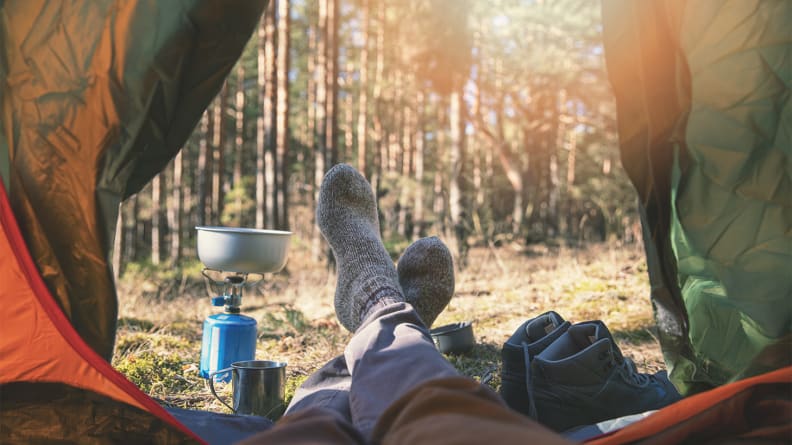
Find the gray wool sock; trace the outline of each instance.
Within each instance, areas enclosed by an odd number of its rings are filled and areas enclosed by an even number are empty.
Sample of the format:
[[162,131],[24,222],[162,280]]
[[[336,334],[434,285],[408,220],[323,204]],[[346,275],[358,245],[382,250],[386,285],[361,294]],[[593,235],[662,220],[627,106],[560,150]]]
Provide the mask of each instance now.
[[351,332],[356,331],[365,315],[373,308],[381,303],[398,302],[404,301],[394,265],[379,236],[379,225],[375,200],[369,182],[352,167],[346,164],[337,164],[328,171],[321,186],[316,216],[321,232],[330,245],[336,257],[338,275],[335,302],[336,314],[341,324]]
[[398,263],[397,269],[399,281],[404,293],[405,300],[413,306],[427,328],[431,327],[436,318],[448,304],[453,295],[455,283],[453,261],[451,253],[442,241],[436,237],[430,237],[417,240],[406,249]]

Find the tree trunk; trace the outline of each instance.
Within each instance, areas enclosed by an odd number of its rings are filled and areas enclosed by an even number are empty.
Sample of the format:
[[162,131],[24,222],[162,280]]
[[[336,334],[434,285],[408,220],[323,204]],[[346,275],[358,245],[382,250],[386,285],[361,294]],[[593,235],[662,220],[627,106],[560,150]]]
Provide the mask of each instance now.
[[467,259],[467,236],[468,232],[466,224],[467,216],[464,211],[462,173],[464,161],[464,124],[462,120],[463,112],[463,105],[461,87],[457,87],[450,94],[449,118],[450,138],[449,163],[449,209],[451,221],[455,236],[455,248],[460,267],[465,267]]
[[387,162],[387,157],[383,158],[383,153],[386,149],[387,140],[382,123],[382,113],[384,112],[382,102],[382,91],[384,64],[385,38],[384,32],[386,23],[385,2],[379,1],[377,5],[376,50],[376,56],[375,75],[372,95],[375,107],[375,111],[373,116],[374,132],[374,139],[375,143],[373,165],[371,168],[371,184],[375,193],[375,197],[379,198],[379,194],[381,178],[384,171],[383,165]]
[[415,148],[414,157],[414,173],[415,187],[412,235],[412,239],[416,239],[423,236],[424,212],[424,189],[423,185],[424,173],[424,150],[425,140],[424,117],[424,96],[423,92],[418,90],[416,100],[416,121],[414,137]]
[[[433,211],[435,215],[435,227],[434,231],[437,233],[446,233],[447,207],[446,194],[443,192],[447,190],[444,179],[447,159],[441,155],[436,158],[435,172],[433,190]],[[446,105],[442,99],[438,99],[437,108],[437,146],[435,152],[439,154],[446,153],[446,133],[445,129],[447,112]]]
[[290,28],[290,0],[278,0],[278,32],[277,69],[276,77],[277,81],[276,144],[276,155],[277,175],[276,186],[277,190],[278,216],[275,227],[287,231],[289,227],[288,196],[289,170],[289,140],[290,136],[289,127],[289,87],[288,76],[290,65],[290,40],[289,36]]
[[265,205],[266,213],[265,220],[267,228],[274,228],[278,219],[277,185],[276,178],[278,168],[275,150],[276,139],[275,126],[277,100],[276,93],[276,39],[275,1],[270,1],[265,16],[265,97],[263,110],[264,118],[265,152],[264,156],[265,184],[266,192]]
[[237,71],[235,101],[235,117],[234,160],[232,177],[234,192],[234,204],[233,213],[230,219],[238,226],[244,226],[243,218],[242,201],[244,187],[242,183],[242,162],[244,154],[244,121],[245,89],[244,85],[245,77],[245,70],[241,59],[237,64]]
[[326,69],[325,73],[326,81],[326,120],[325,145],[329,166],[336,164],[338,160],[338,77],[339,70],[338,65],[338,49],[339,45],[338,32],[338,0],[321,0],[327,2],[326,11],[326,22],[325,26],[326,42],[325,50],[326,52]]
[[163,174],[161,173],[153,177],[151,184],[151,261],[153,265],[159,265],[162,259],[161,240],[162,236],[161,225],[161,200],[163,184]]
[[[316,141],[316,83],[314,73],[316,69],[316,29],[312,30],[309,25],[308,29],[307,82],[307,113],[306,138],[305,142],[306,150],[301,150],[298,154],[298,163],[303,166],[303,187],[301,187],[301,193],[306,193],[310,208],[315,208],[314,195],[313,191],[314,189],[315,163],[312,154],[314,153]],[[307,158],[304,154],[308,154]]]
[[212,151],[213,155],[212,184],[212,216],[211,220],[213,224],[220,223],[223,210],[224,199],[223,188],[224,160],[225,144],[226,142],[224,120],[224,113],[227,101],[228,87],[227,81],[222,88],[214,106],[213,113]]
[[265,178],[266,147],[265,128],[266,115],[264,109],[266,102],[266,51],[265,47],[266,37],[266,12],[261,21],[257,34],[257,87],[258,109],[256,123],[256,173],[255,196],[255,228],[263,228],[265,224],[266,201],[267,193]]
[[[413,156],[414,110],[415,104],[411,94],[410,96],[404,98],[402,131],[401,148],[401,174],[404,179],[412,177],[413,161]],[[412,234],[408,232],[408,213],[410,197],[410,187],[402,187],[399,200],[398,233],[406,238]]]
[[123,243],[124,249],[122,263],[126,262],[135,261],[137,257],[138,223],[137,215],[138,205],[138,200],[137,193],[129,198],[124,202],[122,211],[124,214],[124,239]]
[[358,169],[365,177],[369,178],[371,174],[370,168],[367,163],[367,146],[368,126],[367,122],[368,104],[368,52],[370,25],[369,13],[370,9],[370,0],[362,0],[361,10],[362,44],[360,52],[359,83],[360,89],[358,103],[357,138],[358,149],[357,156],[357,163]]
[[[316,51],[317,56],[316,65],[316,77],[317,81],[316,98],[316,127],[318,135],[314,153],[314,202],[318,202],[320,187],[326,170],[327,156],[327,107],[328,101],[327,86],[327,32],[328,0],[319,0],[319,10],[317,30]],[[314,258],[319,259],[322,252],[322,240],[319,230],[314,230],[312,242],[312,253]]]
[[[348,60],[346,65],[345,74],[347,81],[344,82],[347,87],[344,103],[344,148],[343,153],[340,153],[340,160],[347,162],[354,157],[354,111],[355,105],[351,88],[349,88],[353,66],[351,60]],[[362,169],[358,171],[362,173]]]
[[[185,241],[191,239],[194,227],[197,225],[197,217],[194,204],[196,200],[194,191],[197,190],[197,173],[194,167],[196,165],[195,146],[195,139],[199,133],[195,131],[182,148],[183,155],[181,159],[182,177],[182,190],[180,191],[182,204],[181,235],[181,252],[182,258],[187,248]],[[183,172],[187,172],[186,176]]]
[[125,229],[124,206],[122,202],[119,206],[119,211],[116,224],[115,237],[114,236],[112,259],[113,278],[115,283],[117,284],[122,273],[123,255],[124,251]]
[[182,233],[183,229],[182,224],[183,217],[182,213],[183,203],[182,189],[183,181],[182,177],[183,169],[183,153],[185,149],[183,147],[176,155],[173,161],[173,172],[170,198],[170,202],[167,208],[168,225],[170,229],[170,263],[173,265],[178,264],[182,256]]
[[573,128],[569,134],[568,144],[567,165],[565,208],[566,230],[570,232],[574,231],[575,223],[574,225],[573,207],[574,199],[572,194],[572,190],[575,184],[576,168],[577,133]]
[[196,173],[198,177],[197,184],[197,192],[198,196],[197,209],[197,225],[202,226],[207,224],[209,220],[208,209],[208,174],[207,170],[209,165],[208,139],[209,127],[209,110],[205,110],[203,114],[200,123],[199,149]]

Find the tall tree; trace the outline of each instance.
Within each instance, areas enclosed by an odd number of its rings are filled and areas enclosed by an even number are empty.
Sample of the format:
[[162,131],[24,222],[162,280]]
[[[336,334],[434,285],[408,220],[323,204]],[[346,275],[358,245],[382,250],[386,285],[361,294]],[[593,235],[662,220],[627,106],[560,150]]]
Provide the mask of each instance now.
[[122,269],[124,262],[124,250],[125,232],[124,207],[123,203],[119,205],[120,209],[117,219],[116,226],[111,263],[113,270],[113,278],[115,283],[117,284],[122,273]]
[[383,157],[383,152],[387,151],[386,145],[387,141],[382,120],[384,111],[383,96],[383,88],[385,61],[385,32],[387,21],[387,16],[386,14],[387,4],[383,1],[376,2],[377,8],[376,15],[376,60],[372,96],[374,103],[373,124],[374,128],[373,135],[374,143],[373,164],[371,168],[371,173],[370,180],[375,191],[375,196],[379,197],[379,193],[383,171],[383,166],[387,161],[387,156]]
[[154,266],[160,264],[162,257],[162,234],[161,201],[164,184],[163,172],[153,177],[151,184],[151,262]]
[[266,221],[267,191],[265,177],[266,153],[267,149],[265,128],[266,124],[266,115],[263,109],[267,101],[266,92],[266,44],[267,36],[266,32],[268,9],[261,21],[257,34],[257,93],[258,111],[256,121],[256,170],[255,193],[255,227],[264,228]]
[[224,118],[228,94],[228,83],[226,82],[222,88],[213,106],[213,112],[212,121],[213,125],[212,136],[212,175],[211,188],[212,192],[211,205],[211,220],[213,224],[219,222],[223,211],[224,197],[224,185],[223,181],[225,166],[225,156],[226,134],[224,122]]
[[170,264],[175,265],[180,261],[182,256],[183,218],[183,197],[182,193],[183,185],[183,167],[184,149],[182,149],[176,155],[172,162],[173,168],[171,190],[169,201],[167,208],[167,217],[170,235]]
[[421,48],[414,58],[417,65],[418,78],[427,79],[438,93],[449,96],[449,164],[448,168],[449,182],[448,206],[451,226],[454,232],[454,248],[460,267],[465,265],[467,251],[468,223],[464,200],[465,189],[463,169],[465,162],[465,121],[466,109],[463,97],[463,88],[468,77],[471,63],[471,48],[472,44],[468,21],[470,2],[466,0],[437,0],[425,3],[415,0],[414,10],[416,19],[420,25]]
[[339,22],[338,17],[338,0],[319,0],[326,2],[325,29],[325,47],[326,55],[325,59],[326,65],[325,73],[326,95],[326,117],[325,144],[329,166],[338,162],[338,79],[339,72],[338,61],[339,44],[338,33]]
[[365,177],[370,177],[371,173],[367,160],[368,128],[367,118],[368,112],[368,56],[370,21],[369,13],[371,0],[361,0],[361,41],[359,67],[359,86],[358,109],[357,134],[357,143],[358,147],[357,158],[357,163],[358,169]]
[[265,69],[265,94],[263,107],[265,148],[264,159],[264,174],[266,201],[265,199],[266,226],[270,228],[276,227],[278,216],[278,193],[276,180],[278,169],[276,154],[276,129],[277,99],[276,38],[277,34],[276,27],[276,2],[271,0],[265,13],[265,59],[264,63]]
[[416,103],[416,125],[414,131],[415,148],[414,159],[414,175],[415,185],[414,201],[412,238],[416,239],[423,236],[424,212],[424,157],[425,135],[424,120],[425,96],[423,91],[419,88],[417,92]]
[[200,128],[197,167],[197,176],[198,174],[197,189],[198,196],[197,205],[197,225],[207,225],[211,219],[209,202],[209,194],[208,167],[210,164],[209,143],[208,145],[209,131],[209,111],[205,110],[202,116],[199,127]]
[[234,159],[232,175],[232,181],[234,192],[234,203],[230,220],[241,226],[243,221],[243,199],[242,190],[244,190],[242,169],[243,163],[245,131],[245,119],[244,115],[245,101],[245,67],[241,60],[237,65],[236,76],[235,106],[234,113],[235,128],[234,141]]
[[[318,16],[317,23],[315,80],[316,78],[316,115],[315,113],[317,135],[314,152],[314,203],[318,202],[320,186],[327,168],[328,158],[327,140],[328,123],[327,125],[328,96],[327,73],[328,64],[327,59],[327,36],[328,0],[318,0]],[[312,249],[314,258],[319,258],[322,250],[322,239],[318,230],[313,230]]]
[[289,229],[289,213],[288,190],[290,166],[289,161],[289,141],[290,137],[289,126],[289,80],[290,58],[290,0],[278,0],[278,29],[277,70],[276,74],[277,84],[276,138],[276,147],[277,181],[276,179],[278,209],[276,227],[282,229]]

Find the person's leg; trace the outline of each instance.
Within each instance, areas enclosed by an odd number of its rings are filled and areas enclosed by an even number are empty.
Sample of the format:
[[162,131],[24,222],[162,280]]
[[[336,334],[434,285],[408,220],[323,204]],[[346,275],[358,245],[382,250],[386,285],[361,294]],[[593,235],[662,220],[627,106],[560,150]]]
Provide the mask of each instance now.
[[[446,246],[436,237],[418,239],[407,248],[398,262],[397,269],[398,279],[407,301],[412,303],[425,325],[430,326],[452,297],[454,289],[454,273],[452,256]],[[329,362],[309,377],[297,390],[285,414],[289,414],[311,407],[323,407],[335,410],[351,421],[349,402],[349,393],[352,377],[347,367],[343,353]]]
[[345,358],[343,354],[334,358],[307,378],[296,391],[284,415],[289,415],[313,407],[327,408],[337,412],[351,423],[351,417],[349,403],[349,393],[352,379],[347,367]]
[[[398,281],[398,273],[380,238],[376,204],[372,189],[364,177],[348,165],[336,165],[327,173],[322,184],[317,209],[317,224],[335,254],[338,266],[338,283],[335,298],[336,312],[340,322],[350,330],[356,332],[345,351],[347,367],[353,377],[350,393],[350,409],[354,424],[367,438],[377,420],[387,407],[416,385],[433,378],[457,375],[457,371],[436,350],[424,321],[431,322],[447,304],[453,289],[453,266],[447,268],[444,260],[448,250],[435,238],[423,255],[410,255],[416,264],[404,264],[403,273],[420,270],[433,279],[439,289],[451,289],[446,293],[430,289],[430,295],[420,295],[427,301],[420,301],[411,293],[412,303],[428,312],[422,318],[407,301]],[[357,369],[369,370],[358,375]]]
[[458,372],[437,350],[422,320],[410,304],[403,303],[388,303],[375,307],[351,340],[345,351],[348,368],[353,376],[349,399],[353,423],[366,439],[370,438],[375,424],[388,407],[418,385],[437,378],[459,376]]
[[[379,239],[373,195],[364,178],[348,166],[335,166],[327,175],[323,184],[317,214],[320,228],[335,252],[339,267],[339,290],[336,294],[336,310],[341,323],[357,331],[345,351],[346,362],[353,379],[350,394],[350,407],[355,429],[335,411],[319,408],[310,408],[285,417],[272,429],[253,438],[261,443],[285,443],[299,440],[323,443],[337,443],[339,439],[348,438],[350,443],[369,442],[373,439],[396,443],[417,443],[410,440],[421,435],[422,443],[434,443],[445,434],[452,433],[464,443],[480,443],[493,433],[502,438],[513,437],[503,432],[515,432],[520,439],[540,444],[543,435],[547,439],[559,438],[536,424],[509,410],[493,391],[469,378],[461,377],[434,347],[422,318],[405,299],[394,277],[396,272]],[[420,306],[442,309],[446,304],[434,303]],[[380,423],[377,438],[371,436],[378,419]],[[475,422],[482,415],[486,422]]]
[[300,444],[351,445],[368,443],[347,419],[335,410],[325,408],[309,407],[295,413],[285,416],[276,422],[275,426],[241,441],[238,445]]

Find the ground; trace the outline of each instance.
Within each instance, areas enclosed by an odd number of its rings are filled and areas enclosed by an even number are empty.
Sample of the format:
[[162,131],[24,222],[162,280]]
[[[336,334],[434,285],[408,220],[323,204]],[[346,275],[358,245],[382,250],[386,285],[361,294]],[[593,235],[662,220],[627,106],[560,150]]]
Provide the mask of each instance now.
[[[472,248],[467,268],[457,272],[456,295],[434,326],[461,321],[472,321],[477,344],[466,356],[446,356],[463,374],[485,381],[496,390],[500,384],[500,350],[503,343],[523,321],[548,310],[554,310],[572,322],[600,319],[607,324],[625,355],[631,357],[643,372],[654,372],[664,367],[654,330],[644,254],[641,245],[591,244],[581,247],[559,247],[507,245],[496,248]],[[210,289],[201,281],[197,266],[177,277],[159,273],[156,279],[149,278],[152,274],[140,270],[128,272],[119,284],[120,320],[113,365],[153,397],[168,405],[221,412],[228,412],[211,394],[205,380],[198,376],[202,322],[205,317],[219,310],[210,306]],[[256,358],[287,362],[287,399],[308,375],[343,350],[349,336],[335,320],[333,309],[335,274],[321,262],[310,261],[307,248],[295,244],[289,255],[289,263],[283,272],[269,276],[245,292],[242,312],[257,319],[259,334]],[[231,388],[221,390],[227,397]]]

